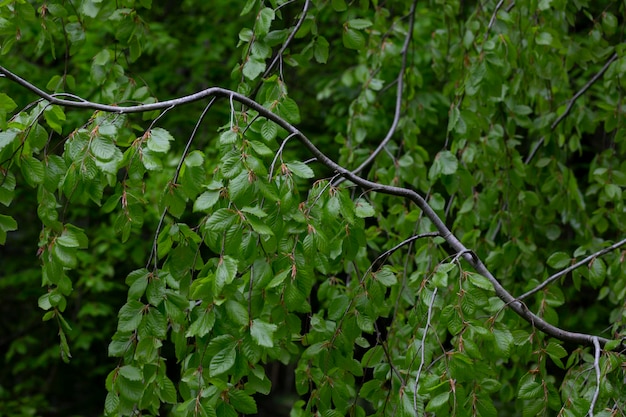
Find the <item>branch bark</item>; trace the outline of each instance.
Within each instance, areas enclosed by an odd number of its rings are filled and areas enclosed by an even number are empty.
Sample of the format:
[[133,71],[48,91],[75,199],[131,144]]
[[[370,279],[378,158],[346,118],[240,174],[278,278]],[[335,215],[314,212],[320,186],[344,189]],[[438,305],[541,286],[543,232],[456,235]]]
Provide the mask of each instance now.
[[317,148],[299,129],[250,98],[236,92],[218,87],[212,87],[190,95],[161,102],[125,107],[96,103],[81,99],[76,101],[61,99],[42,90],[4,68],[0,66],[0,74],[24,87],[52,104],[68,107],[96,110],[118,114],[135,113],[166,109],[208,98],[219,97],[239,102],[281,127],[296,138],[316,157],[318,161],[337,174],[366,190],[374,191],[407,199],[416,204],[431,221],[440,235],[460,257],[464,259],[480,274],[487,278],[493,285],[496,295],[517,314],[533,326],[548,335],[560,340],[593,347],[596,339],[602,347],[611,340],[587,334],[567,331],[549,323],[529,310],[522,301],[513,297],[500,283],[477,256],[458,239],[419,193],[411,189],[381,184],[363,178],[335,162]]

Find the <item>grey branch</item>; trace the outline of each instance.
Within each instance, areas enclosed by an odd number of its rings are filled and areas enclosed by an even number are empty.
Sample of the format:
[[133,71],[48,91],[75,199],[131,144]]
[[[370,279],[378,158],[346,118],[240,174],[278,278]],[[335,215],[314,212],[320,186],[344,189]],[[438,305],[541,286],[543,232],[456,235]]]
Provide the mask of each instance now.
[[517,297],[517,300],[523,300],[528,297],[536,293],[544,288],[556,280],[562,277],[576,269],[586,264],[596,258],[601,256],[622,246],[626,243],[626,239],[624,239],[610,246],[590,255],[578,262],[562,270],[546,279],[546,280],[531,290]]
[[425,346],[426,338],[431,321],[433,307],[437,293],[438,288],[435,288],[432,295],[430,303],[428,307],[427,320],[421,342],[421,348],[420,364],[416,376],[415,380],[414,395],[414,409],[418,410],[417,406],[418,386],[419,381],[425,361]]
[[[397,87],[396,92],[396,98],[394,115],[392,123],[386,135],[377,147],[357,168],[352,171],[353,174],[357,174],[374,161],[374,160],[386,146],[393,136],[398,125],[401,113],[403,93],[404,83],[404,76],[406,71],[408,50],[412,37],[417,0],[414,0],[409,13],[409,21],[408,28],[401,53],[402,57],[402,62],[400,71],[396,80]],[[340,179],[334,185],[339,184],[344,180]]]
[[[298,139],[318,161],[336,173],[366,190],[370,190],[407,199],[416,204],[431,221],[441,236],[456,253],[463,253],[462,258],[467,262],[480,274],[487,278],[493,285],[496,295],[517,314],[537,329],[560,340],[593,347],[595,335],[566,331],[549,323],[529,310],[523,302],[513,297],[500,283],[477,256],[471,251],[455,236],[427,202],[422,195],[411,189],[381,184],[363,178],[335,162],[315,146],[311,140],[293,125],[255,101],[243,95],[224,88],[214,87],[183,97],[162,102],[125,107],[108,105],[86,101],[75,101],[60,99],[52,96],[0,66],[0,74],[26,88],[52,104],[70,107],[95,110],[121,114],[161,110],[211,97],[221,97],[236,101],[255,111],[260,115],[275,123]],[[597,337],[598,342],[603,346],[610,341],[605,338]]]
[[[618,58],[617,53],[614,53],[605,64],[598,73],[597,73],[569,100],[565,110],[552,124],[550,128],[553,130],[568,116],[575,103],[607,70],[612,62]],[[536,153],[545,140],[545,136],[542,136],[535,144],[526,159],[524,164],[528,164],[534,157]]]
[[601,372],[599,364],[601,350],[599,342],[597,337],[593,337],[594,351],[594,368],[596,376],[596,385],[588,414],[589,417],[594,417],[594,410],[597,400],[599,396],[600,386]]

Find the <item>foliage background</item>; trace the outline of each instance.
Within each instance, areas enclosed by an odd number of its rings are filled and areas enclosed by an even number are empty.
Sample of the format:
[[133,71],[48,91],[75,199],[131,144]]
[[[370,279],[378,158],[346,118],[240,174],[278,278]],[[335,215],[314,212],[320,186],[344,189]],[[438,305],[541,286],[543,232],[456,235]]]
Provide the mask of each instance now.
[[[503,307],[488,283],[440,239],[418,238],[383,260],[379,255],[416,234],[434,232],[433,223],[408,201],[342,183],[340,191],[316,179],[331,179],[333,171],[320,163],[300,164],[312,155],[293,138],[284,146],[280,213],[273,211],[272,193],[257,186],[240,196],[232,184],[238,173],[266,176],[285,132],[256,121],[222,99],[193,131],[207,101],[173,108],[152,124],[158,112],[113,117],[78,109],[31,106],[37,96],[3,78],[0,99],[1,224],[0,345],[6,363],[0,372],[0,415],[100,415],[107,397],[107,414],[129,414],[141,398],[143,413],[186,415],[191,409],[166,403],[191,401],[203,391],[201,413],[261,413],[282,403],[296,415],[368,413],[421,415],[586,415],[596,390],[593,346],[549,338]],[[352,170],[376,149],[396,122],[385,149],[361,174],[371,180],[419,191],[460,240],[482,260],[512,295],[520,295],[578,261],[624,239],[626,168],[624,132],[624,4],[612,1],[346,2],[342,0],[302,2],[173,2],[84,0],[69,2],[0,1],[1,65],[48,92],[68,92],[94,102],[125,105],[162,101],[218,85],[251,96],[261,103],[280,102],[273,110],[307,135],[322,152]],[[525,301],[530,310],[561,328],[617,340],[624,336],[626,273],[623,247],[592,258]],[[135,356],[108,346],[142,325],[117,312],[137,299],[167,317],[167,333],[149,336],[164,342],[154,358]],[[151,256],[155,232],[161,232],[158,271],[173,276],[166,289],[191,301],[182,315],[167,310],[154,294],[128,291]],[[623,355],[606,351],[596,363],[602,376],[596,415],[624,415]],[[240,250],[232,225],[211,223],[235,239],[236,247],[223,249],[205,228],[214,211],[234,206],[257,207],[237,229],[252,232],[261,249]],[[247,361],[258,381],[241,365],[213,364],[204,391],[184,378],[202,360],[192,355],[205,349],[223,352],[219,337],[228,334],[256,352],[237,345],[238,361]],[[222,293],[191,286],[218,269],[226,255],[233,259],[236,276]],[[259,166],[235,164],[237,172],[225,173],[230,151],[244,147],[244,138],[265,144],[247,149]],[[264,259],[271,265],[262,289],[248,292],[252,267]],[[291,267],[284,260],[287,243],[294,245],[294,264],[301,273],[292,283],[271,280]],[[262,74],[301,17],[306,4],[307,15],[271,74]],[[193,144],[177,195],[170,184],[189,137]],[[97,129],[108,146],[71,149],[71,143]],[[101,155],[100,162],[69,187],[68,172]],[[216,191],[214,180],[222,182],[221,198],[210,205],[198,197]],[[189,333],[203,311],[217,313],[217,324],[200,323]],[[132,216],[119,200],[126,189],[135,197]],[[156,149],[150,161],[132,157],[137,147]],[[191,246],[203,261],[177,265]],[[136,369],[152,394],[136,390]],[[251,339],[254,318],[268,331]],[[50,291],[60,295],[54,306],[41,300]],[[154,143],[136,142],[153,127]],[[273,242],[264,226],[285,237]],[[177,388],[173,399],[165,375]],[[167,363],[166,372],[149,370]],[[239,129],[231,139],[233,118]],[[60,360],[71,349],[71,362]]]

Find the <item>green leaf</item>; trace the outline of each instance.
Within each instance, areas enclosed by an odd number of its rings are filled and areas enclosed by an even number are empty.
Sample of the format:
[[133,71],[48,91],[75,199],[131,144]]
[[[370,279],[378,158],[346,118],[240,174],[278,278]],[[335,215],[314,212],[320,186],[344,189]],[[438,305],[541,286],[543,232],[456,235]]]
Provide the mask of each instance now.
[[494,339],[496,350],[498,354],[505,358],[510,358],[512,348],[514,344],[514,339],[512,333],[507,329],[493,329],[492,332]]
[[361,32],[352,28],[346,28],[343,33],[342,40],[343,40],[343,44],[346,48],[356,50],[360,50],[364,48],[366,42],[365,38]]
[[274,339],[273,341],[274,333],[278,328],[275,324],[271,324],[261,320],[262,319],[254,319],[251,324],[250,329],[251,335],[254,341],[260,346],[271,348],[274,347]]
[[276,287],[282,284],[286,278],[291,272],[291,269],[285,269],[279,273],[268,283],[267,287],[268,289]]
[[254,80],[265,71],[266,66],[265,61],[258,60],[253,58],[249,58],[244,65],[242,71],[244,76],[248,79],[252,81]]
[[44,117],[48,125],[58,134],[62,134],[62,124],[66,119],[65,115],[62,109],[56,105],[48,106],[44,111]]
[[494,291],[493,285],[491,283],[487,278],[479,274],[471,272],[466,272],[467,276],[469,280],[473,285],[477,287],[485,290]]
[[142,318],[144,308],[144,304],[138,301],[134,300],[129,300],[120,310],[118,316],[119,319],[118,324],[118,331],[132,331],[136,330],[140,323]]
[[237,272],[237,260],[227,255],[220,258],[216,271],[216,284],[217,288],[221,289],[225,285],[229,284],[233,281],[236,276]]
[[235,363],[236,357],[236,349],[234,345],[228,345],[212,357],[210,362],[209,369],[210,373],[212,377],[218,376],[230,370]]
[[261,235],[269,236],[273,236],[274,234],[273,230],[268,226],[260,220],[251,215],[246,216],[247,221],[255,232]]
[[341,12],[347,10],[347,6],[348,7],[345,1],[346,0],[332,0],[332,6],[333,10],[337,12]]
[[27,182],[32,186],[43,183],[45,174],[44,169],[43,163],[37,159],[31,156],[24,156],[21,161],[22,162],[21,169],[23,175]]
[[548,46],[552,45],[553,42],[553,38],[551,34],[547,32],[541,32],[536,36],[535,41],[538,45],[544,45]]
[[202,337],[209,333],[213,328],[216,318],[214,310],[207,311],[203,309],[199,314],[197,319],[193,322],[186,333],[185,337]]
[[272,22],[275,18],[275,14],[274,10],[266,7],[261,10],[258,15],[255,27],[255,33],[258,37],[262,37],[268,33]]
[[352,19],[347,22],[348,27],[355,29],[359,29],[357,30],[364,29],[370,27],[373,23],[369,20],[365,19]]
[[543,391],[541,386],[542,385],[534,381],[535,377],[531,374],[525,374],[521,379],[519,383],[518,398],[523,399],[538,399],[542,397]]
[[116,147],[112,139],[102,136],[97,136],[92,142],[91,140],[90,148],[95,157],[101,160],[106,161],[111,160],[115,154]]
[[554,342],[549,342],[546,347],[546,351],[550,357],[560,368],[565,368],[561,360],[561,359],[567,356],[567,352],[561,345]]
[[374,209],[367,201],[363,199],[360,199],[356,201],[355,206],[355,212],[356,216],[361,218],[374,217],[376,213]]
[[434,412],[440,409],[448,404],[450,394],[449,390],[445,392],[441,393],[431,399],[426,406],[426,411]]
[[86,248],[87,246],[88,239],[84,232],[80,228],[67,224],[61,235],[57,238],[55,242],[60,245],[67,248]]
[[278,128],[276,124],[273,122],[269,120],[265,120],[261,126],[261,134],[264,140],[268,142],[273,142],[276,137],[278,132]]
[[[274,152],[268,147],[264,143],[257,141],[250,141],[249,143],[252,148],[259,156],[261,156],[265,157],[274,155]],[[263,138],[266,139],[264,134],[263,133],[261,134],[265,137]],[[276,135],[276,133],[274,133],[274,138]],[[262,130],[265,125],[265,123],[262,128]]]
[[323,36],[319,36],[315,41],[314,52],[314,57],[317,62],[323,64],[327,63],[329,54],[329,42]]
[[170,147],[170,142],[174,141],[174,139],[170,133],[166,130],[162,128],[157,127],[150,130],[148,135],[147,146],[148,149],[156,153],[165,153],[169,151]]
[[119,370],[119,374],[132,381],[140,381],[144,378],[140,369],[134,366],[130,365],[124,365],[126,366],[122,366]]
[[158,394],[161,401],[171,404],[176,404],[177,400],[177,394],[176,389],[172,381],[168,377],[164,376],[160,381],[158,385],[160,389]]
[[118,409],[120,402],[119,396],[116,393],[109,391],[105,399],[105,406],[104,404],[105,412],[106,414],[111,415],[115,413]]
[[567,267],[571,262],[571,257],[567,254],[563,252],[556,252],[551,255],[547,260],[549,266],[555,269],[561,269]]
[[589,281],[593,288],[599,288],[603,283],[605,279],[606,273],[606,266],[603,260],[599,258],[595,258],[590,262],[589,267]]
[[221,134],[219,140],[221,145],[226,145],[233,144],[237,142],[238,136],[237,132],[232,129],[228,129]]
[[239,390],[232,390],[228,393],[230,400],[230,404],[232,404],[235,409],[241,413],[246,414],[255,414],[258,412],[255,400],[250,396],[243,391]]
[[17,230],[17,223],[13,217],[1,214],[0,215],[0,244],[4,245],[6,241],[7,233],[8,232]]
[[[13,99],[6,94],[4,93],[0,93],[0,111],[7,113],[11,112],[17,108],[17,105]],[[0,151],[2,148],[0,144],[0,146]]]
[[455,155],[450,152],[446,150],[447,151],[442,151],[437,154],[433,163],[429,171],[428,177],[432,180],[437,178],[441,175],[451,175],[457,172],[458,166],[458,161]]
[[19,131],[18,131],[14,129],[11,129],[6,131],[0,132],[0,151],[1,151],[6,147],[12,144],[16,139],[18,135]]
[[289,170],[295,175],[301,178],[313,178],[315,175],[312,169],[307,165],[302,162],[298,161],[291,162],[287,162],[286,165]]
[[382,269],[374,274],[375,279],[379,282],[385,286],[389,287],[394,285],[398,282],[395,274],[388,266],[384,266]]
[[301,122],[299,109],[295,101],[287,97],[280,101],[277,107],[277,114],[283,118],[291,124],[296,124]]
[[220,195],[220,191],[214,190],[209,190],[211,191],[206,191],[199,195],[194,202],[193,207],[193,212],[199,212],[197,211],[205,212],[215,205],[219,200]]
[[213,213],[209,218],[205,224],[205,229],[210,232],[222,232],[231,225],[232,225],[235,220],[237,215],[231,210],[227,208],[222,208]]
[[249,326],[249,320],[248,311],[246,307],[239,302],[232,300],[228,300],[225,304],[227,316],[235,323],[243,327]]

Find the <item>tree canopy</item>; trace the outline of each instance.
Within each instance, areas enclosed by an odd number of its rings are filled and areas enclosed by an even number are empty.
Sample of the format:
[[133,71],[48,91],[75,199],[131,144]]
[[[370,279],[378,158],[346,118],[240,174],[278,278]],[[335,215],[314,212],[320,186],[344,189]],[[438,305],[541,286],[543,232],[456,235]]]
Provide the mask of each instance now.
[[1,346],[6,364],[0,372],[0,416],[235,416],[239,415],[342,416],[626,416],[625,364],[626,308],[626,138],[624,93],[626,85],[625,3],[579,0],[398,1],[278,0],[153,2],[149,0],[6,1],[0,1],[0,172]]

